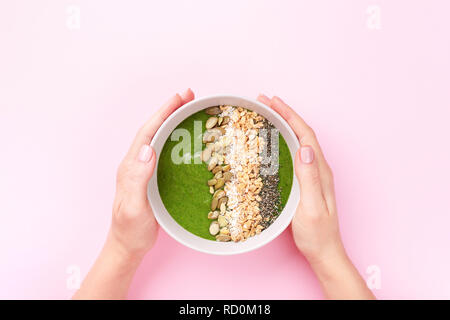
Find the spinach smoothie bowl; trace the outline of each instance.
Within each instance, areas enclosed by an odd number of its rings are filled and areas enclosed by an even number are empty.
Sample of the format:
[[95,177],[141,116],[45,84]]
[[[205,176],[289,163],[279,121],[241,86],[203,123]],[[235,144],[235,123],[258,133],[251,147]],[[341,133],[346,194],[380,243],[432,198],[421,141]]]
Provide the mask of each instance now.
[[155,135],[151,144],[157,155],[157,169],[148,186],[148,196],[157,221],[166,232],[181,243],[196,250],[213,254],[234,254],[246,252],[260,247],[274,239],[288,226],[292,219],[299,200],[299,186],[294,176],[293,159],[299,145],[297,138],[287,123],[273,110],[259,102],[234,96],[214,96],[194,100],[178,109],[164,122]]

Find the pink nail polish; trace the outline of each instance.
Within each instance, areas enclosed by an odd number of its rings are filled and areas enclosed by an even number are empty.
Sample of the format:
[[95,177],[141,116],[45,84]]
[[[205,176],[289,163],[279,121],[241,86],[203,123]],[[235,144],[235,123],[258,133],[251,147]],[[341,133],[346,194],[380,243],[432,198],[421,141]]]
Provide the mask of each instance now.
[[141,147],[138,158],[139,160],[140,161],[145,163],[150,161],[153,155],[153,153],[150,146],[145,144]]
[[309,146],[303,146],[305,147],[301,147],[300,152],[301,161],[306,164],[309,164],[313,162],[314,158],[314,153],[313,149]]

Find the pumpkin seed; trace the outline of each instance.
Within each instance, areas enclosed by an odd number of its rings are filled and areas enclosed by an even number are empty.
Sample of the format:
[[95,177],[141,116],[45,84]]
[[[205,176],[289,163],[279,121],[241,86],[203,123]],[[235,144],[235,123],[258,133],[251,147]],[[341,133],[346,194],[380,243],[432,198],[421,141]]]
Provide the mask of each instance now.
[[208,180],[207,184],[210,186],[214,186],[217,182],[217,179],[213,178],[213,179]]
[[208,170],[210,171],[217,165],[218,161],[219,160],[215,157],[212,157],[209,162],[208,166]]
[[224,172],[223,175],[223,179],[225,179],[225,181],[228,181],[232,178],[233,174],[231,172],[227,171],[228,172]]
[[222,188],[225,182],[225,179],[223,178],[218,178],[216,183],[214,186],[216,190],[221,188],[221,186]]
[[228,201],[228,197],[224,196],[225,197],[221,197],[218,201],[218,206],[219,208],[223,205],[221,204],[225,204],[226,205]]
[[220,126],[223,121],[223,119],[224,118],[220,117],[219,116],[217,125]]
[[216,166],[212,171],[213,174],[215,174],[220,171],[222,171],[222,167],[220,166]]
[[205,129],[210,129],[214,127],[217,123],[218,122],[218,118],[216,117],[210,117],[206,122],[205,127],[207,128]]
[[223,203],[219,206],[220,210],[220,212],[223,216],[224,215],[226,211],[226,207],[224,203]]
[[211,222],[209,229],[210,234],[214,236],[218,234],[220,229],[219,225],[217,221],[212,221],[214,222]]
[[207,130],[207,131],[217,135],[220,135],[221,132],[220,127],[215,127],[213,128]]
[[211,204],[211,209],[212,211],[216,210],[218,202],[218,199],[217,198],[213,198]]
[[223,153],[223,149],[222,151],[223,147],[218,143],[216,144],[215,144],[214,148],[215,152],[219,155],[222,155]]
[[207,162],[211,157],[211,153],[212,151],[210,147],[207,147],[202,151],[201,156],[202,161]]
[[[213,198],[218,200],[225,196],[226,194],[224,190],[220,189],[216,191],[215,190],[215,194],[214,192]],[[217,203],[216,206],[217,208]]]
[[218,140],[218,139],[222,133],[221,127],[217,128],[218,127],[213,128],[206,131],[215,136],[216,140]]
[[220,242],[229,242],[231,240],[231,236],[222,234],[220,234],[216,236],[216,240]]
[[208,219],[212,219],[213,220],[218,218],[219,214],[219,212],[217,211],[212,211],[208,213]]
[[203,136],[203,143],[210,143],[215,141],[216,136],[208,132],[206,132]]
[[220,215],[219,216],[217,221],[219,225],[221,228],[226,226],[228,225],[228,221],[227,220],[224,216]]
[[222,130],[219,128],[213,128],[206,131],[205,132],[202,139],[203,143],[211,143],[217,140],[222,134]]
[[221,111],[219,107],[217,106],[213,106],[215,107],[210,107],[205,109],[205,113],[209,115],[217,115],[221,113]]
[[228,116],[224,116],[226,117],[223,117],[222,125],[227,125],[229,123],[230,119],[230,117]]

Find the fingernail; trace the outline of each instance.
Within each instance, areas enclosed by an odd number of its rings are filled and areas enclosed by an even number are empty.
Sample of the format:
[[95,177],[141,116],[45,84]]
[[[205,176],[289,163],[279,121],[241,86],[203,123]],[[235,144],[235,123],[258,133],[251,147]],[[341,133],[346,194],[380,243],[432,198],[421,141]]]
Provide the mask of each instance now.
[[150,161],[153,155],[153,153],[150,146],[146,144],[145,144],[141,147],[138,158],[139,160],[140,161],[145,163]]
[[309,146],[303,146],[305,147],[301,147],[300,152],[301,161],[306,164],[309,164],[313,162],[314,158],[314,153],[313,149]]

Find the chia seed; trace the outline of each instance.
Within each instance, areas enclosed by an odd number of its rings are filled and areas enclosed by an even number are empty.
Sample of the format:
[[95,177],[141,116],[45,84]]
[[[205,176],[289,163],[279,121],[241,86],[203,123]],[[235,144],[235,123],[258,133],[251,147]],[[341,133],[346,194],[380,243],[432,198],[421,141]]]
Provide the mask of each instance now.
[[[259,202],[260,212],[262,219],[260,224],[266,229],[268,227],[273,223],[278,216],[281,210],[281,200],[279,187],[279,174],[277,169],[275,174],[261,175],[263,186],[259,195],[261,197],[261,201]],[[267,155],[271,155],[272,149],[276,147],[271,145],[271,129],[275,128],[273,124],[266,119],[264,119],[262,128],[267,130],[266,144],[265,146]],[[270,166],[270,162],[269,164],[261,164],[261,168]],[[278,152],[278,150],[273,150],[274,152]]]

